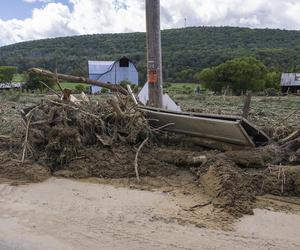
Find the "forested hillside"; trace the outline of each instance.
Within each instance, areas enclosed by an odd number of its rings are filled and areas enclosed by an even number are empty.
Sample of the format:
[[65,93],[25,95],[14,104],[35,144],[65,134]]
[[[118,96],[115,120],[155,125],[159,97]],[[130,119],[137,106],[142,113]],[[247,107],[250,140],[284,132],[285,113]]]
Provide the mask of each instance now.
[[[194,74],[204,68],[218,65],[229,59],[244,56],[254,55],[268,67],[276,70],[291,71],[300,63],[300,31],[292,31],[265,29],[256,29],[229,27],[192,27],[190,28],[163,30],[162,35],[164,78],[168,81],[191,81]],[[146,64],[146,38],[145,33],[128,33],[124,34],[108,34],[79,36],[40,40],[11,45],[0,48],[0,65],[18,66],[19,73],[31,67],[41,67],[53,70],[56,66],[60,72],[81,75],[87,75],[87,60],[115,60],[123,56],[127,56],[135,62],[140,72],[141,81],[145,80]]]

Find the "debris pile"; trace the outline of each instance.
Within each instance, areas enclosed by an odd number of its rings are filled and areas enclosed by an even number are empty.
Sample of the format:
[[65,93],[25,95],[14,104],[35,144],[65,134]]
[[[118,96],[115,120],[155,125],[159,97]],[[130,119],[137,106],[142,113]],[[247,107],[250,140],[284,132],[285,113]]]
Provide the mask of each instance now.
[[101,146],[104,148],[110,148],[114,145],[123,144],[134,145],[138,143],[151,135],[151,130],[146,119],[134,106],[126,105],[113,99],[109,99],[106,103],[102,103],[97,105],[89,104],[78,106],[74,104],[56,100],[44,100],[41,104],[23,111],[23,117],[24,121],[27,125],[27,132],[25,136],[25,143],[27,146],[26,153],[36,161],[41,161],[49,163],[52,171],[56,171],[66,164],[77,158],[79,151],[93,145]]
[[[153,133],[157,132],[150,127],[147,120],[144,116],[129,99],[119,97],[119,98],[110,99],[105,102],[91,102],[79,105],[69,102],[46,99],[40,104],[24,110],[22,116],[27,129],[24,132],[23,155],[22,162],[26,162],[31,161],[48,167],[52,173],[57,176],[80,178],[94,177],[115,178],[134,177],[138,175],[145,176],[169,175],[176,173],[176,167],[157,160],[153,151],[150,147],[145,146],[137,158],[138,151],[137,146],[147,139],[152,143]],[[142,161],[142,165],[137,163]]]
[[129,96],[120,97],[117,93],[113,98],[101,102],[91,101],[86,97],[78,102],[48,98],[43,99],[39,104],[22,110],[17,128],[9,130],[11,134],[0,134],[0,178],[7,178],[12,180],[41,181],[47,178],[51,175],[78,178],[98,177],[105,178],[138,178],[144,176],[162,176],[175,175],[180,168],[194,173],[196,180],[212,198],[212,203],[215,208],[224,210],[235,216],[252,213],[253,206],[256,195],[271,194],[289,196],[300,196],[300,165],[300,132],[297,131],[286,137],[263,147],[244,150],[230,150],[226,151],[214,150],[205,147],[189,145],[182,139],[175,141],[174,134],[162,133],[161,128],[152,128],[144,114]]

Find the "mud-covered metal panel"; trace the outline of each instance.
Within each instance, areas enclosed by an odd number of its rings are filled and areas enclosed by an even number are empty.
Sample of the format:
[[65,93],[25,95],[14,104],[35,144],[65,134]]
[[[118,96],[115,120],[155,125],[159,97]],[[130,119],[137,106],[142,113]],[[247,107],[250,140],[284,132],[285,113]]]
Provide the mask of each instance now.
[[241,121],[237,120],[232,121],[217,119],[201,117],[190,116],[182,114],[155,111],[151,110],[144,110],[147,114],[149,116],[151,125],[155,127],[160,127],[170,124],[164,128],[164,130],[174,132],[187,134],[194,135],[202,137],[226,142],[234,144],[249,146],[253,147],[254,144],[244,131],[241,126]]

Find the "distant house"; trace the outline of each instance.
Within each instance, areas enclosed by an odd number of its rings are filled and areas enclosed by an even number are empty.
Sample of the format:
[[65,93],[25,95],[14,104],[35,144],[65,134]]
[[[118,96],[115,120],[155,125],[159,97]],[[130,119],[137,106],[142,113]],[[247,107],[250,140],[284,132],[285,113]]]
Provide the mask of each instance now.
[[0,90],[16,89],[21,89],[23,84],[21,83],[0,83]]
[[298,93],[296,92],[300,91],[300,73],[283,73],[281,77],[281,91],[284,93],[289,92],[294,93]]
[[[93,80],[98,80],[106,83],[117,84],[123,81],[129,81],[134,84],[138,84],[138,73],[137,69],[133,63],[128,59],[128,58],[124,57],[116,61],[88,61],[89,78]],[[101,88],[97,86],[91,86],[91,93],[96,93],[101,91]]]

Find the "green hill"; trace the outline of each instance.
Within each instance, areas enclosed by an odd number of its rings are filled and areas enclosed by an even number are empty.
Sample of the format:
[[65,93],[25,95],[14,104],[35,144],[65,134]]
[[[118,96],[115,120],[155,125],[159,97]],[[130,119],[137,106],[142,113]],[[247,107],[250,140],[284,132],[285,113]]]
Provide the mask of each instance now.
[[[204,68],[218,65],[229,59],[244,56],[253,55],[264,62],[270,68],[285,71],[292,71],[300,62],[300,31],[292,31],[268,29],[255,29],[231,27],[189,27],[191,28],[163,30],[162,35],[164,78],[168,81],[189,81],[192,74]],[[31,67],[41,67],[53,70],[57,65],[59,72],[81,75],[87,75],[87,60],[114,60],[124,56],[130,57],[136,64],[140,72],[141,81],[144,81],[146,74],[146,38],[145,33],[127,33],[123,34],[109,34],[89,35],[48,39],[26,42],[0,47],[0,65],[16,65],[21,72]]]

